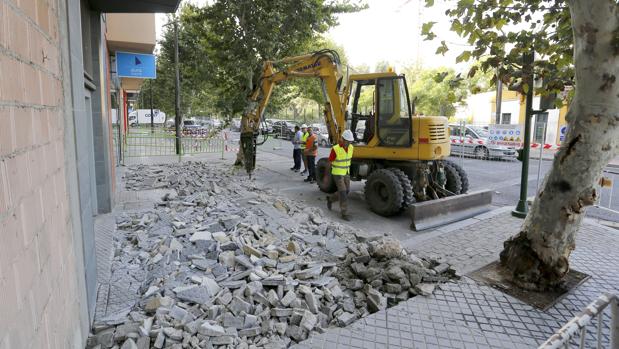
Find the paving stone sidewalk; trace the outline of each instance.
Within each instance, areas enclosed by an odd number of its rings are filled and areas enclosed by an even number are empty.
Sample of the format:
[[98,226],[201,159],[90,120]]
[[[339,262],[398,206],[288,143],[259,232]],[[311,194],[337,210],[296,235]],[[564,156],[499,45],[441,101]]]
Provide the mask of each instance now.
[[[499,291],[464,277],[458,282],[445,284],[430,297],[414,297],[391,308],[371,315],[347,328],[329,329],[326,333],[313,336],[294,348],[533,348],[537,347],[588,304],[604,292],[619,294],[619,231],[599,225],[586,219],[577,238],[577,247],[571,258],[572,268],[590,274],[591,278],[545,312],[541,311]],[[421,256],[437,258],[452,264],[463,274],[477,269],[497,259],[504,240],[518,231],[523,220],[512,217],[507,209],[501,209],[405,241],[404,245]],[[602,348],[609,345],[608,328],[604,328]],[[587,333],[587,347],[595,347],[593,333]],[[610,316],[607,312],[604,317],[607,322]]]
[[[531,348],[541,343],[603,292],[619,294],[619,231],[586,219],[577,238],[577,247],[571,258],[572,268],[588,274],[592,277],[547,311],[541,311],[485,285],[480,284],[466,277],[457,282],[442,285],[431,297],[415,297],[394,307],[375,313],[344,328],[332,328],[301,343],[296,348]],[[518,231],[523,221],[510,216],[509,209],[500,209],[477,217],[421,234],[411,232],[411,238],[403,241],[403,245],[418,255],[442,260],[451,264],[462,274],[471,272],[497,259],[504,240]],[[112,215],[97,217],[96,236],[99,278],[100,282],[95,323],[109,315],[117,313],[127,304],[133,304],[131,285],[111,287],[113,275],[109,273],[112,254],[115,222]],[[137,211],[150,207],[163,193],[152,191],[119,192],[116,210]],[[608,345],[608,329],[604,329],[604,345]],[[594,335],[590,333],[587,339],[592,340]]]

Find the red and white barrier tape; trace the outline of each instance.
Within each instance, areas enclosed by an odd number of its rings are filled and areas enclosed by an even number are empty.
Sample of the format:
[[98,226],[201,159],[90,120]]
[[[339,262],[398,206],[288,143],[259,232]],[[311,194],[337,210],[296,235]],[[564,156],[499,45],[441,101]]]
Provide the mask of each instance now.
[[238,152],[240,148],[241,147],[233,147],[229,145],[228,144],[229,139],[229,135],[227,131],[224,131],[223,133],[224,147],[224,151],[227,152]]

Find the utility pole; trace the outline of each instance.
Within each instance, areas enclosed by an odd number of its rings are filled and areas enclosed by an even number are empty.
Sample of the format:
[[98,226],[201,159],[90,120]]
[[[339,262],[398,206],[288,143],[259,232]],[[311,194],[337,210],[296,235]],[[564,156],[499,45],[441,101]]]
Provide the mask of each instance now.
[[150,92],[150,107],[151,125],[151,134],[155,133],[154,132],[154,122],[153,103],[153,90],[152,92],[153,87],[152,80],[150,82]]
[[531,52],[523,54],[523,87],[525,83],[528,87],[526,95],[525,120],[524,141],[522,153],[522,166],[520,192],[520,198],[516,207],[512,212],[513,217],[525,218],[528,212],[527,198],[528,190],[528,177],[529,161],[531,130],[531,122],[533,111],[532,105],[533,101],[534,79],[533,65],[534,61],[534,53],[532,49]]
[[181,156],[181,126],[182,120],[180,112],[180,82],[179,61],[178,38],[178,22],[175,17],[173,24],[174,25],[175,43],[174,47],[175,49],[174,55],[175,65],[175,124],[176,144],[175,142],[176,150],[176,154]]

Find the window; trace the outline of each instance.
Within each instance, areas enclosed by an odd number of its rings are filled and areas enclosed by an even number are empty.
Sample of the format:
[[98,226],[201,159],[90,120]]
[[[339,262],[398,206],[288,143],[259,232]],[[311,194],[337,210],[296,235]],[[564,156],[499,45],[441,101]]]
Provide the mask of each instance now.
[[511,124],[511,113],[502,113],[501,120],[501,124]]
[[381,144],[388,146],[410,146],[412,139],[411,120],[406,86],[403,76],[396,78],[385,78],[377,80],[377,92],[378,98],[377,105],[378,133]]

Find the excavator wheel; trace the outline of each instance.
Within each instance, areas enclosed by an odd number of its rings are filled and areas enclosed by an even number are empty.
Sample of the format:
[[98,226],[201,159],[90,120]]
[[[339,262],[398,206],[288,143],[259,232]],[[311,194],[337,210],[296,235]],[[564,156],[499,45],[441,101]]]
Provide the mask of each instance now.
[[460,194],[462,190],[462,182],[459,174],[457,170],[449,164],[445,163],[444,165],[444,169],[446,177],[446,181],[445,188],[446,189],[456,195]]
[[403,200],[401,208],[401,212],[407,208],[415,202],[415,198],[414,197],[412,184],[410,178],[401,170],[397,168],[387,168],[397,176],[402,186],[403,192]]
[[[328,163],[329,165],[328,158],[322,158],[318,160],[316,165],[317,183],[321,191],[328,194],[335,193],[337,189],[335,182],[329,171]],[[325,176],[329,177],[325,181]]]
[[403,188],[399,178],[395,173],[388,169],[379,169],[369,174],[365,187],[365,197],[372,211],[382,216],[392,216],[400,212],[402,207],[404,197]]
[[468,176],[464,169],[461,166],[454,162],[449,160],[443,160],[444,164],[453,167],[458,173],[460,177],[461,182],[461,186],[462,188],[460,194],[464,194],[468,192],[469,187],[469,183]]

